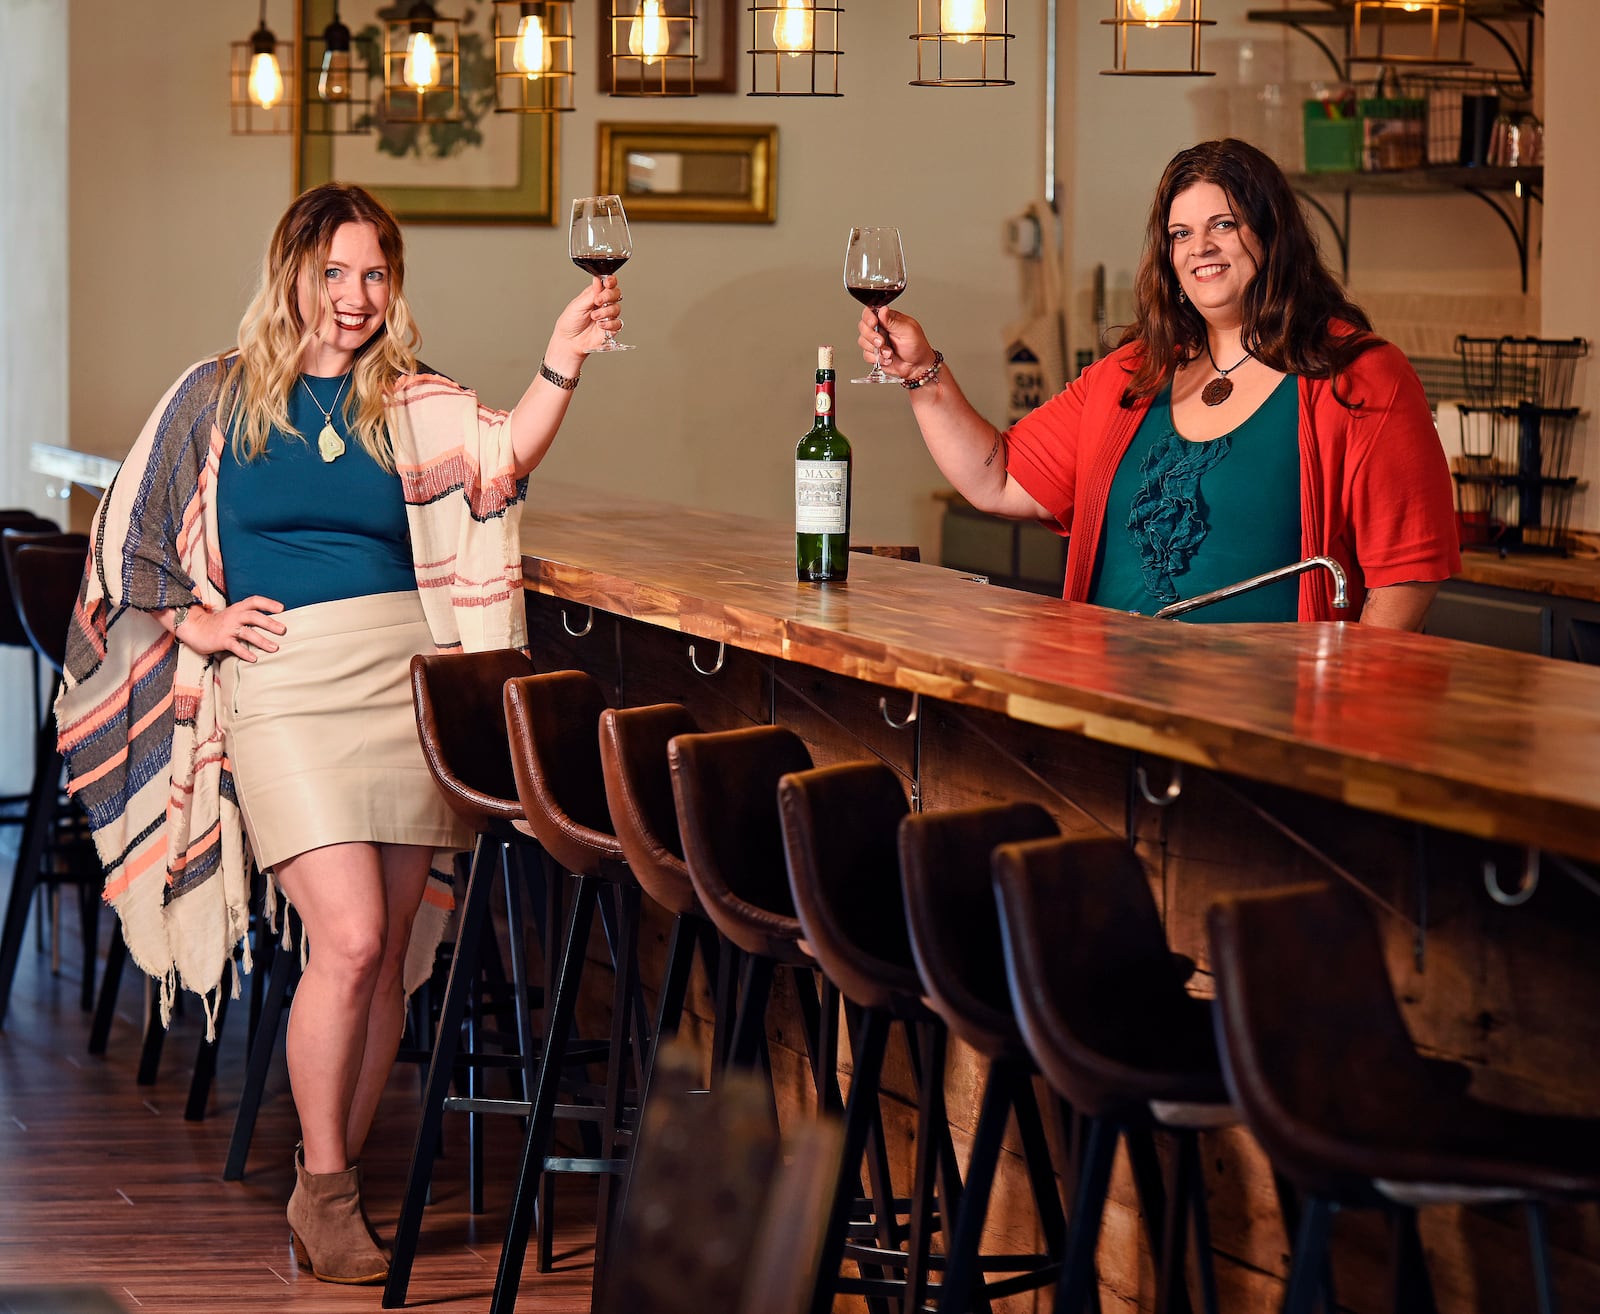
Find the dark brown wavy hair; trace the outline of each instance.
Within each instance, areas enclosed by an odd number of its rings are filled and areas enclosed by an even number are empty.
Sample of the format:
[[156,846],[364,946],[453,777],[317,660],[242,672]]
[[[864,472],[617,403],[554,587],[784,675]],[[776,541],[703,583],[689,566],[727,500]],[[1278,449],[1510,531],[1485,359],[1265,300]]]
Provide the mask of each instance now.
[[[1136,343],[1142,349],[1122,399],[1124,407],[1160,391],[1178,366],[1204,353],[1206,324],[1194,304],[1179,299],[1180,286],[1172,260],[1168,225],[1172,203],[1182,192],[1199,183],[1214,183],[1225,193],[1236,219],[1252,233],[1261,251],[1257,272],[1243,293],[1241,345],[1273,369],[1306,377],[1336,379],[1359,355],[1379,344],[1366,314],[1350,300],[1323,262],[1319,247],[1287,178],[1270,156],[1246,142],[1232,138],[1201,143],[1178,153],[1165,169],[1149,213],[1143,251],[1135,283],[1136,319],[1122,334],[1121,344]],[[1338,319],[1356,331],[1335,333],[1330,322]],[[1340,396],[1346,406],[1359,404]]]

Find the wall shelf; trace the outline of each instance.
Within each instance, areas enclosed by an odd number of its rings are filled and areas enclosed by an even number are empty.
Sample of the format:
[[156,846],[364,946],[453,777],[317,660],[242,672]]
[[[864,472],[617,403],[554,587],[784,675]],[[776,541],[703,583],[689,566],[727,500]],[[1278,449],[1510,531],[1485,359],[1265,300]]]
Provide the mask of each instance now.
[[[1323,217],[1332,231],[1339,250],[1342,278],[1348,283],[1352,196],[1357,195],[1418,195],[1460,192],[1475,196],[1491,208],[1507,227],[1517,250],[1522,292],[1528,291],[1529,240],[1532,203],[1542,201],[1543,167],[1508,168],[1440,166],[1409,170],[1366,172],[1321,172],[1290,175],[1290,181],[1307,203]],[[1339,196],[1343,202],[1338,215],[1318,198],[1323,195]]]

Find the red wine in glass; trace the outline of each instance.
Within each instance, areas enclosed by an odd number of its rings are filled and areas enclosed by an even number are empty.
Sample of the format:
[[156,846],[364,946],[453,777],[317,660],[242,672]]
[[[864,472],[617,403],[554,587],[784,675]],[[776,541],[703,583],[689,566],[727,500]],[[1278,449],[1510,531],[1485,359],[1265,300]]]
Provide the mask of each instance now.
[[[573,201],[568,253],[575,265],[593,275],[601,277],[616,274],[630,258],[632,253],[631,237],[621,197],[615,194],[580,198]],[[622,344],[609,334],[596,351],[620,351],[633,349],[633,344]]]
[[[892,227],[855,227],[850,230],[846,253],[843,282],[850,295],[865,306],[878,310],[894,301],[906,289],[907,279],[903,251],[898,230]],[[893,383],[898,381],[884,373],[876,360],[866,377],[849,380],[853,383]]]

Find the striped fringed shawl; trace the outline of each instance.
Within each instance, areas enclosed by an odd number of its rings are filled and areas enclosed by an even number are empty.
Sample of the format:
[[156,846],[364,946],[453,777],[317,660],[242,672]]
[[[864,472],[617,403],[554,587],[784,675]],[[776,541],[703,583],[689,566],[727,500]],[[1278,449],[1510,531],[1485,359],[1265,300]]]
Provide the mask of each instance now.
[[[246,935],[252,863],[216,713],[214,665],[174,640],[149,612],[195,602],[213,609],[226,605],[223,566],[217,551],[216,486],[224,435],[217,422],[220,364],[211,359],[188,370],[159,403],[94,514],[88,569],[68,637],[65,678],[56,706],[60,746],[68,762],[69,789],[87,814],[106,873],[104,897],[117,910],[131,957],[161,984],[164,1019],[179,984],[206,997],[213,1016],[226,968],[239,944],[249,969]],[[506,414],[481,407],[473,394],[440,377],[414,374],[399,381],[388,414],[424,609],[435,642],[443,651],[526,647],[518,526],[525,483],[516,478]],[[438,861],[410,945],[405,974],[408,991],[427,978],[452,902],[446,863]]]

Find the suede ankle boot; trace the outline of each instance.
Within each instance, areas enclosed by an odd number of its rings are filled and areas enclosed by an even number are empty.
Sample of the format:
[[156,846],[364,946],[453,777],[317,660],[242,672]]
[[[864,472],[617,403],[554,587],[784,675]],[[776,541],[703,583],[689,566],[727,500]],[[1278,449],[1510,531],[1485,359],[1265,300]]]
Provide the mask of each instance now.
[[321,1281],[343,1284],[375,1284],[386,1280],[389,1264],[369,1233],[361,1211],[357,1169],[353,1166],[337,1173],[315,1174],[306,1170],[300,1150],[296,1154],[296,1186],[286,1209],[297,1262]]

